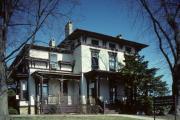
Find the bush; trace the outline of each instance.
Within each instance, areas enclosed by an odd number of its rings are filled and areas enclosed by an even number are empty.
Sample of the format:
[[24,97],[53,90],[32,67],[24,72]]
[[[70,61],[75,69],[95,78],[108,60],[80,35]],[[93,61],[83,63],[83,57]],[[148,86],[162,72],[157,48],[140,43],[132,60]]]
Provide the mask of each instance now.
[[11,107],[8,108],[9,114],[18,114],[18,112],[15,108]]
[[16,92],[12,89],[8,89],[8,96],[15,96],[16,94]]

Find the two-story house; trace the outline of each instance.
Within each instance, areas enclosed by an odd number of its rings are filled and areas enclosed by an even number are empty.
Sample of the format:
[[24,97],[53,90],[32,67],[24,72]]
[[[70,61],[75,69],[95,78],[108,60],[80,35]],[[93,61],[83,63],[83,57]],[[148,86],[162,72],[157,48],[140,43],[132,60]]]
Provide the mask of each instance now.
[[124,64],[123,60],[125,54],[133,54],[138,52],[144,48],[148,46],[147,45],[122,39],[121,36],[114,37],[94,32],[78,29],[73,31],[71,22],[68,22],[65,28],[65,38],[57,47],[54,40],[50,40],[49,46],[45,46],[26,44],[20,52],[10,67],[13,71],[11,73],[11,77],[16,81],[17,87],[17,92],[16,90],[20,114],[31,114],[52,113],[55,111],[56,113],[71,112],[88,112],[89,106],[94,106],[99,105],[103,108],[102,103],[111,104],[117,101],[122,101],[125,97],[123,79],[118,71]]

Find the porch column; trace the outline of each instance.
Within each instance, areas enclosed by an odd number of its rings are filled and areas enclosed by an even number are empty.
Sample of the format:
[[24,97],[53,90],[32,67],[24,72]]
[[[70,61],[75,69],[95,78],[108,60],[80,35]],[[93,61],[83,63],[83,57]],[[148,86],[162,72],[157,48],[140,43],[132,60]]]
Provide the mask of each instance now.
[[63,102],[62,103],[63,99],[63,85],[64,87],[63,80],[63,75],[62,78],[60,80],[60,93],[59,100],[59,104],[62,104]]
[[89,95],[89,79],[87,77],[87,104],[90,104]]
[[95,87],[96,95],[96,99],[99,99],[100,90],[100,86],[99,81],[100,83],[100,77],[98,75],[97,78],[95,81]]
[[40,114],[42,114],[43,110],[43,96],[42,92],[43,86],[43,77],[41,75],[40,80]]
[[61,96],[63,96],[63,79],[61,79],[60,82],[60,86]]

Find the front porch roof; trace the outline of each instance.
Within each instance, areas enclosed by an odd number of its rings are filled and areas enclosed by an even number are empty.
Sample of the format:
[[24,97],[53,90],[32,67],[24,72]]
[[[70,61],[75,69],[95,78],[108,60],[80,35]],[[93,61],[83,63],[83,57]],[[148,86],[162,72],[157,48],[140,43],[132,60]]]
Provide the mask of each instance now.
[[80,80],[81,77],[80,74],[76,74],[64,72],[59,72],[45,71],[34,71],[36,72],[32,73],[32,76],[35,77],[42,76],[44,78],[52,78],[67,79]]
[[115,79],[122,78],[121,73],[119,72],[108,71],[100,70],[93,70],[85,73],[85,77],[90,78],[103,77],[107,77],[111,79],[112,77],[112,79],[117,78]]

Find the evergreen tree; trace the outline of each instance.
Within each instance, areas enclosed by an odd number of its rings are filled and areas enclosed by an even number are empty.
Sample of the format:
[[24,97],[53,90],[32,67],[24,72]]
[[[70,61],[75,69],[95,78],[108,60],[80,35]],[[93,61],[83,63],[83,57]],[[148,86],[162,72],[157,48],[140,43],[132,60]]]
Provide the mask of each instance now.
[[133,109],[128,112],[135,113],[138,111],[143,111],[147,114],[151,114],[152,108],[152,98],[154,95],[158,96],[162,96],[166,95],[169,91],[168,90],[167,85],[165,81],[162,81],[162,75],[160,76],[156,76],[156,72],[159,70],[156,68],[148,68],[148,61],[144,61],[144,56],[141,57],[140,55],[125,55],[125,61],[124,59],[125,65],[120,71],[124,79],[125,87],[125,93],[127,97],[127,105],[131,107],[127,107]]

